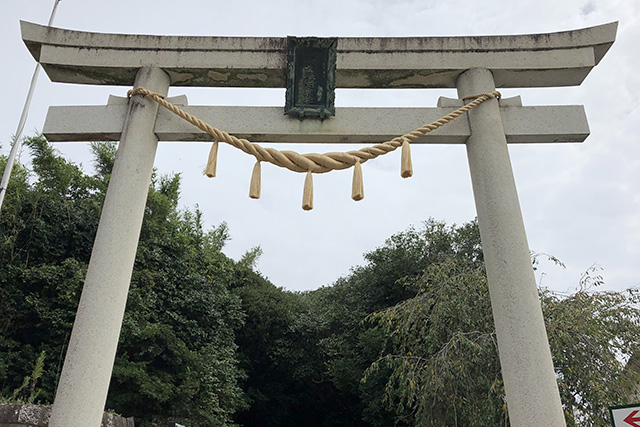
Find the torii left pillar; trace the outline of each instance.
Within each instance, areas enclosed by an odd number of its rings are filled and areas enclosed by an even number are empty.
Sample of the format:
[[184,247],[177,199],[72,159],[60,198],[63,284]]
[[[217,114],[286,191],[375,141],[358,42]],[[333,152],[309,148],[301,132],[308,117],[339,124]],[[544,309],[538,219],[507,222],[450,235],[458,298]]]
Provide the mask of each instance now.
[[[127,116],[107,192],[70,341],[56,394],[49,427],[62,427],[100,426],[105,405],[130,283],[158,141],[154,129],[158,108],[155,102],[135,94],[130,98]],[[147,67],[140,69],[136,75],[135,86],[143,86],[166,96],[170,83],[169,77],[161,68]]]

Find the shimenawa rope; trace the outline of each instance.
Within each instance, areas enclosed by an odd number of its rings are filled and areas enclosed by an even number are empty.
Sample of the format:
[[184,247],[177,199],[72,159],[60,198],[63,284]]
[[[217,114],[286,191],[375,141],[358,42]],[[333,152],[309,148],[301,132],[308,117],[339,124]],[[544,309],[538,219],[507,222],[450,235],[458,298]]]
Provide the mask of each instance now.
[[258,163],[254,166],[250,189],[250,198],[260,198],[260,162],[265,161],[295,172],[306,172],[303,200],[303,209],[308,210],[312,209],[312,173],[322,173],[354,167],[352,197],[355,201],[364,199],[361,164],[367,161],[388,153],[402,146],[401,167],[401,175],[404,179],[413,175],[409,144],[416,139],[446,124],[490,98],[500,98],[501,94],[497,91],[467,96],[461,99],[475,99],[454,111],[431,123],[425,125],[413,131],[385,142],[356,150],[344,152],[332,152],[323,154],[313,153],[302,154],[287,150],[283,151],[253,143],[245,139],[241,139],[215,128],[167,101],[164,96],[141,87],[138,87],[128,91],[127,96],[141,95],[151,98],[160,105],[212,136],[214,141],[204,173],[209,177],[215,177],[217,160],[218,142],[223,141],[255,157]]

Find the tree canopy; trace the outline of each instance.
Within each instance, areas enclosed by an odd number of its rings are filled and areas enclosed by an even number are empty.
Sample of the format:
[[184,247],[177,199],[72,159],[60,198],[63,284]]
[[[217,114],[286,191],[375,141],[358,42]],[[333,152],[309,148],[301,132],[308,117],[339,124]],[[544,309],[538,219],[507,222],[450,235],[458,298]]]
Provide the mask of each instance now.
[[[224,222],[207,230],[198,209],[180,209],[180,175],[154,176],[147,203],[107,406],[145,426],[165,425],[169,419],[191,427],[216,425],[275,426],[509,426],[478,227],[475,221],[455,226],[432,220],[390,237],[379,247],[365,254],[365,262],[330,285],[300,294],[277,287],[254,269],[262,249],[252,247],[237,263],[222,252],[231,233]],[[92,176],[62,157],[40,136],[27,140],[33,157],[31,171],[18,164],[10,182],[0,222],[0,397],[52,403],[116,152],[113,144],[94,144],[95,172]],[[540,297],[568,426],[609,426],[607,406],[628,403],[638,390],[640,323],[637,291],[599,291],[602,279],[594,267],[577,280],[577,291],[567,296],[540,288]]]
[[[221,252],[228,235],[225,223],[208,231],[203,230],[200,213],[178,210],[179,176],[154,177],[149,194],[107,405],[115,411],[135,417],[140,425],[165,424],[168,416],[192,425],[226,425],[232,423],[232,415],[247,404],[238,382],[245,376],[238,366],[235,333],[245,321],[239,298],[230,291],[236,264]],[[37,356],[43,351],[46,355],[40,385],[42,402],[52,401],[80,294],[115,153],[114,145],[97,144],[93,145],[97,174],[89,176],[77,166],[61,158],[41,136],[28,140],[33,156],[33,172],[18,168],[11,181],[0,222],[1,237],[0,304],[4,307],[0,316],[0,373],[3,395],[15,388],[30,371]]]

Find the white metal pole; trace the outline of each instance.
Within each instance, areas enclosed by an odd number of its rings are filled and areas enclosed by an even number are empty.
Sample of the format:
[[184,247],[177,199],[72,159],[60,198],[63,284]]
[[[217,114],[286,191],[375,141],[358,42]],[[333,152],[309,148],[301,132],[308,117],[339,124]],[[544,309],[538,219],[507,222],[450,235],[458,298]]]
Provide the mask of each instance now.
[[[37,63],[31,81],[29,90],[23,109],[22,113],[12,144],[10,152],[0,185],[0,212],[1,212],[3,202],[17,153],[20,143],[23,130],[27,119],[28,113],[38,77],[41,66]],[[47,25],[51,26],[53,22],[58,4],[62,0],[55,0],[53,8]]]
[[[490,99],[469,112],[471,134],[466,144],[486,268],[492,308],[496,329],[501,368],[505,387],[510,424],[514,427],[565,427],[565,422],[540,303],[526,235],[497,99]],[[471,69],[460,75],[457,81],[459,97],[495,91],[495,85],[492,73],[486,69]]]
[[[105,199],[81,297],[55,399],[49,427],[100,427],[109,386],[137,248],[158,140],[154,132],[158,103],[135,94],[129,101],[129,107]],[[170,82],[169,76],[160,68],[146,67],[139,70],[134,84],[166,96]]]

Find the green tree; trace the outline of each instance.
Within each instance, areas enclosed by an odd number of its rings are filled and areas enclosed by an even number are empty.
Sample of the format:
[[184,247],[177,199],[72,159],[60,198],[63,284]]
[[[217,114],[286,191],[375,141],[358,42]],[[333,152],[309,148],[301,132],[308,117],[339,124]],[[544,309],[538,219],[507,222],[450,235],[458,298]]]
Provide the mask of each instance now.
[[221,253],[226,235],[226,225],[205,233],[202,226],[199,212],[178,211],[179,176],[160,178],[150,191],[119,345],[107,406],[143,422],[139,425],[165,424],[167,416],[191,426],[227,425],[235,411],[245,404],[238,382],[243,376],[237,367],[235,332],[242,324],[244,316],[240,308],[240,300],[230,292],[228,279],[234,263]]
[[[247,316],[245,325],[237,334],[241,364],[248,375],[243,385],[251,406],[234,417],[239,424],[249,426],[303,426],[357,425],[360,416],[337,391],[327,372],[324,358],[318,345],[320,320],[307,294],[291,293],[275,286],[249,269],[237,269],[238,280],[234,281],[234,293],[242,298],[242,307]],[[357,414],[355,421],[348,415],[353,413]]]
[[595,290],[604,283],[596,265],[586,271],[580,279],[577,291],[569,295],[562,295],[546,290],[541,291],[541,299],[562,401],[565,407],[569,425],[592,426],[610,426],[608,406],[629,403],[637,400],[632,398],[640,381],[640,370],[630,362],[635,355],[637,359],[640,343],[640,295],[638,289],[630,289],[620,292]]
[[358,411],[359,417],[371,425],[392,425],[397,422],[397,411],[384,402],[385,384],[389,373],[386,367],[369,373],[368,382],[361,382],[365,371],[377,359],[380,352],[388,345],[387,332],[365,321],[374,312],[391,307],[416,295],[419,288],[418,280],[428,267],[449,258],[458,259],[475,266],[482,266],[482,254],[479,242],[479,232],[474,222],[458,226],[446,226],[443,222],[428,220],[419,228],[412,227],[387,239],[384,245],[364,255],[366,264],[353,269],[349,276],[339,279],[333,286],[315,291],[317,319],[323,319],[324,329],[320,331],[318,344],[326,360],[328,374],[345,400],[355,402],[350,406]]
[[[420,288],[416,296],[392,307],[373,313],[369,319],[388,339],[378,359],[366,370],[363,382],[383,368],[390,372],[385,385],[384,403],[395,412],[398,422],[405,425],[430,426],[464,425],[469,426],[509,426],[485,272],[482,268],[457,260],[449,259],[429,267],[419,280]],[[640,344],[640,312],[637,307],[639,298],[636,290],[589,292],[589,287],[600,283],[601,279],[590,270],[581,280],[579,291],[566,297],[547,290],[541,290],[540,295],[566,419],[569,426],[609,426],[610,422],[607,407],[616,403],[627,402],[633,385],[639,381],[638,371],[625,370],[625,363]]]
[[369,367],[364,377],[365,382],[369,380],[369,376],[384,368],[390,372],[385,385],[384,403],[395,412],[398,420],[404,425],[437,426],[461,425],[470,426],[508,426],[493,323],[485,276],[483,269],[450,259],[428,267],[421,279],[418,295],[392,307],[373,313],[369,319],[387,336],[387,342],[378,360]]
[[73,320],[99,215],[100,207],[91,197],[96,191],[96,180],[83,174],[76,166],[61,159],[41,136],[26,141],[33,154],[33,170],[32,174],[18,164],[10,181],[0,221],[0,306],[4,308],[0,312],[0,374],[3,395],[9,394],[33,368],[33,362],[42,351],[48,354],[41,380],[42,390],[39,399],[51,401],[61,366],[61,359]]
[[[224,223],[207,232],[203,229],[200,212],[178,210],[180,176],[154,177],[149,193],[126,312],[107,405],[118,412],[135,417],[139,426],[164,425],[169,417],[191,426],[232,425],[232,414],[246,405],[239,381],[244,377],[237,360],[235,334],[244,320],[239,298],[230,291],[236,264],[221,252],[229,233]],[[33,155],[33,173],[18,167],[11,181],[0,218],[0,310],[0,378],[2,396],[9,396],[33,369],[33,363],[42,352],[46,353],[39,384],[42,389],[39,398],[43,403],[52,401],[65,349],[73,322],[115,153],[112,144],[94,144],[97,174],[88,176],[77,166],[61,158],[41,136],[27,140]]]

